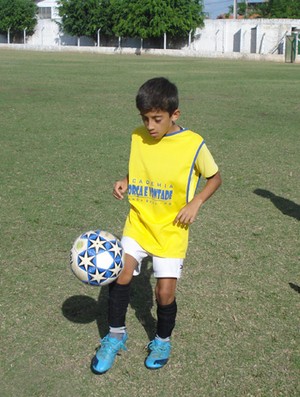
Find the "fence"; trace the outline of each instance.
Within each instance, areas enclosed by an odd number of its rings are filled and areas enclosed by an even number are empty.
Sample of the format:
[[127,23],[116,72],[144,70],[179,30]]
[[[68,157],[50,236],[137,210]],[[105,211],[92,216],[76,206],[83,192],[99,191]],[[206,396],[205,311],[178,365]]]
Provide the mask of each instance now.
[[[70,50],[109,53],[121,52],[126,53],[148,53],[184,56],[232,58],[262,59],[283,62],[287,59],[286,53],[289,43],[287,37],[297,33],[297,40],[298,50],[294,51],[295,56],[290,59],[296,62],[300,62],[298,33],[300,28],[300,19],[256,19],[234,20],[230,19],[216,20],[206,20],[203,29],[198,28],[192,41],[188,36],[177,48],[165,37],[155,42],[150,42],[127,38],[116,38],[108,42],[101,40],[101,31],[95,31],[96,41],[86,37],[78,38],[67,35],[61,32],[56,19],[44,18],[39,19],[34,36],[24,38],[26,48],[42,50]],[[0,41],[2,48],[7,41],[7,36],[1,35]],[[23,48],[19,46],[15,48]]]

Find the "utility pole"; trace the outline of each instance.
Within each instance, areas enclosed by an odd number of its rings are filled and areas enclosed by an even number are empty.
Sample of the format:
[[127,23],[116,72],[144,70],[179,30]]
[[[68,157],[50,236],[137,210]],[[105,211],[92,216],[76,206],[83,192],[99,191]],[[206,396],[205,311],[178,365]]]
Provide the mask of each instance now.
[[233,18],[236,19],[237,19],[237,0],[234,0],[233,11]]

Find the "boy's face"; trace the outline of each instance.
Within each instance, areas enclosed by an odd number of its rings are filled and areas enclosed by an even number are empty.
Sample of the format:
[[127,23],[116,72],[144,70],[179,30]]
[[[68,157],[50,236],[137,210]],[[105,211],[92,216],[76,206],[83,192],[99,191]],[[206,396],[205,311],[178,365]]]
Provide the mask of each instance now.
[[178,118],[180,114],[179,109],[176,109],[172,115],[170,116],[168,112],[159,109],[155,110],[152,110],[146,113],[141,114],[142,120],[150,135],[156,140],[160,140],[164,136],[169,133],[178,131],[181,129],[174,123]]

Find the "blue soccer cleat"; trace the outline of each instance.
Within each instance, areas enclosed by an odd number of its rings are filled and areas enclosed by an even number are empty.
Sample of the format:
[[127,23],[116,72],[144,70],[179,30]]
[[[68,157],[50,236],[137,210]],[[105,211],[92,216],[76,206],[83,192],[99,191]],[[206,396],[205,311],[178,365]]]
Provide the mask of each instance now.
[[112,366],[114,362],[116,356],[120,349],[127,350],[125,343],[128,338],[127,333],[124,333],[123,338],[120,340],[116,338],[109,336],[109,334],[104,337],[101,341],[101,345],[92,360],[91,367],[92,371],[96,374],[103,374],[109,370]]
[[149,369],[159,369],[163,367],[167,362],[169,358],[171,350],[171,345],[169,341],[162,341],[156,338],[154,340],[149,343],[147,347],[149,352],[149,354],[145,361],[145,366]]

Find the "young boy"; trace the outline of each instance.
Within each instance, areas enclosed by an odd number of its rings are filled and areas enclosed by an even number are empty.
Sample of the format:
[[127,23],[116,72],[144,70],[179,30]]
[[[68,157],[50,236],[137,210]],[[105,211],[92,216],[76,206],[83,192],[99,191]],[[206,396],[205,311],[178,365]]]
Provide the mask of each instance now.
[[[119,350],[126,350],[125,343],[128,338],[125,323],[126,312],[129,303],[130,285],[133,275],[139,274],[141,263],[145,257],[151,256],[153,261],[153,272],[156,279],[155,295],[157,303],[157,330],[155,339],[148,344],[149,354],[145,361],[146,368],[157,369],[163,367],[169,359],[171,348],[170,338],[175,324],[177,308],[175,294],[177,281],[180,277],[188,244],[188,226],[195,221],[199,209],[221,184],[221,179],[218,169],[202,137],[195,133],[176,124],[180,114],[177,87],[165,78],[155,78],[148,81],[141,86],[136,97],[136,105],[140,113],[144,125],[134,130],[132,136],[128,176],[114,184],[113,196],[120,200],[124,198],[124,194],[127,190],[130,209],[124,228],[122,242],[125,253],[124,269],[117,280],[109,286],[109,333],[102,339],[100,347],[92,361],[92,371],[100,375],[110,369]],[[200,193],[194,194],[201,174],[207,181]]]

